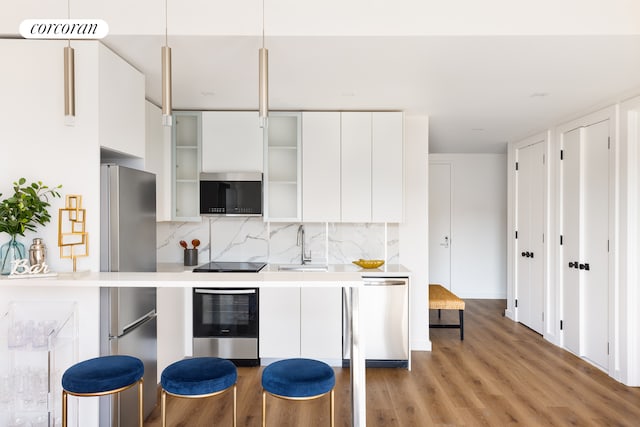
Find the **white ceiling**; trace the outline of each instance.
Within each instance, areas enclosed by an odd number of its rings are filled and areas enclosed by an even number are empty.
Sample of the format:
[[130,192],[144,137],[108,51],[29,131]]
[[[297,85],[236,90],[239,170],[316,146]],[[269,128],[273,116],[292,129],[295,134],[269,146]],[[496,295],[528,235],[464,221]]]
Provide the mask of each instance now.
[[[505,152],[507,142],[528,136],[589,110],[640,92],[640,36],[618,35],[614,36],[436,36],[400,37],[268,37],[265,44],[269,50],[270,108],[274,110],[400,110],[430,115],[430,151],[435,152]],[[168,38],[173,57],[173,109],[258,109],[258,50],[262,39],[249,36],[178,36]],[[165,40],[160,36],[115,36],[105,38],[103,42],[145,74],[147,98],[160,105],[160,48]]]
[[432,152],[504,152],[506,142],[523,138],[586,112],[640,92],[640,2],[636,0],[451,0],[325,0],[316,3],[297,0],[240,0],[231,2],[216,0],[135,0],[82,0],[22,0],[0,14],[0,35],[15,36],[21,21],[30,18],[102,18],[109,24],[109,35],[103,41],[146,75],[147,98],[160,105],[160,49],[167,31],[173,54],[173,92],[175,109],[258,109],[258,55],[261,30],[265,30],[270,57],[270,105],[273,110],[338,110],[391,109],[430,115],[430,148]]

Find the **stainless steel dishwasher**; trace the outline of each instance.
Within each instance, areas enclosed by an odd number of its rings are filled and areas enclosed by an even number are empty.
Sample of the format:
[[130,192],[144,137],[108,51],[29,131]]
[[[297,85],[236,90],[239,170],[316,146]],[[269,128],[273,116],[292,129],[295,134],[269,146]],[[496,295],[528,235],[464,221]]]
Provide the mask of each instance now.
[[[363,330],[365,345],[366,367],[409,367],[409,281],[408,277],[363,277],[364,285],[360,292],[360,309],[364,317]],[[349,309],[350,304],[348,292],[343,292],[343,366],[349,366],[350,348],[350,335],[349,331],[350,317]]]

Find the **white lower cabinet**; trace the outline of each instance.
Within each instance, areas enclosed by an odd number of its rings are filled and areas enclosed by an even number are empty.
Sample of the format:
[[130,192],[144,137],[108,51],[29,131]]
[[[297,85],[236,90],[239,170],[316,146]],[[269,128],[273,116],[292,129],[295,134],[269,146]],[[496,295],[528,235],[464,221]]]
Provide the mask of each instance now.
[[313,358],[338,363],[342,356],[342,301],[340,288],[261,288],[260,293],[260,323],[259,354],[262,359],[279,359],[297,357]]
[[328,360],[338,360],[342,358],[342,288],[326,288],[310,287],[301,289],[300,351],[301,357]]
[[261,358],[284,358],[299,357],[300,353],[300,288],[260,288],[259,303],[259,354]]

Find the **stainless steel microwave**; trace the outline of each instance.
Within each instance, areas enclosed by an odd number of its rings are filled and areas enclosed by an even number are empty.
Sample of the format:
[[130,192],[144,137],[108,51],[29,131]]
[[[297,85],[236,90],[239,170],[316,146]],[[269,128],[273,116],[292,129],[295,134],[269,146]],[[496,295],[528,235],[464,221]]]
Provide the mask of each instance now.
[[237,216],[261,216],[263,203],[263,186],[262,173],[200,173],[200,215]]

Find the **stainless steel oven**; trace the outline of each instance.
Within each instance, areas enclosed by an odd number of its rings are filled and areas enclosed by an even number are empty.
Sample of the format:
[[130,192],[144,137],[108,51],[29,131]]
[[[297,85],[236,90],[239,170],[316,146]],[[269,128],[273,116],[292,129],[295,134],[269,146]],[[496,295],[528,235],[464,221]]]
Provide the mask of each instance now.
[[236,289],[222,288],[194,288],[193,293],[193,356],[214,356],[228,359],[241,366],[259,366],[258,347],[258,311],[259,293],[257,288],[241,288]]

